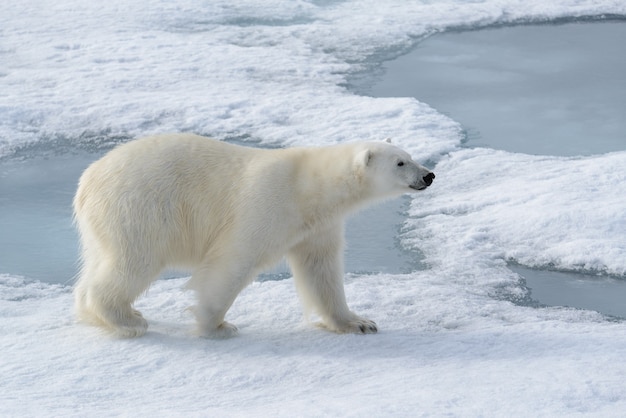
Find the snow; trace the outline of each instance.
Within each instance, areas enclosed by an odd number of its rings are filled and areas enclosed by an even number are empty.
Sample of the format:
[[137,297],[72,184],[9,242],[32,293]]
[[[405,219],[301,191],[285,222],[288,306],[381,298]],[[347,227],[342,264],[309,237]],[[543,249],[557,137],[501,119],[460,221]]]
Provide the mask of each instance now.
[[273,1],[149,2],[54,0],[27,0],[0,4],[0,158],[12,158],[25,150],[105,147],[136,136],[165,131],[191,131],[212,136],[281,146],[306,145],[389,137],[435,169],[437,179],[433,187],[413,198],[401,239],[406,247],[423,252],[428,269],[406,274],[347,275],[346,292],[351,308],[378,323],[380,334],[365,336],[331,334],[304,322],[291,280],[256,282],[242,293],[226,316],[240,327],[240,337],[221,341],[201,339],[193,335],[192,295],[183,289],[184,279],[160,280],[136,304],[150,323],[149,334],[137,340],[119,340],[73,322],[71,287],[44,283],[0,271],[0,416],[414,416],[433,415],[494,416],[621,416],[626,407],[624,348],[626,344],[626,322],[609,319],[593,311],[525,306],[526,290],[506,263],[512,261],[523,265],[608,274],[622,278],[626,273],[625,152],[571,158],[529,155],[460,147],[461,126],[416,99],[358,97],[345,88],[350,78],[375,67],[380,60],[401,54],[426,36],[441,30],[512,23],[626,14],[626,3],[611,0],[543,1],[488,0],[480,2]]
[[488,149],[478,148],[452,153],[437,165],[437,192],[426,193],[424,198],[414,199],[411,211],[409,241],[422,248],[422,240],[436,235],[440,245],[424,246],[422,250],[444,264],[467,263],[470,256],[477,259],[510,260],[532,267],[548,267],[563,270],[582,270],[619,276],[626,275],[626,242],[623,237],[626,230],[626,151],[582,158],[570,158],[516,154]]
[[382,332],[374,336],[336,335],[303,324],[291,280],[255,283],[243,292],[228,315],[240,326],[241,336],[228,340],[205,340],[192,336],[193,320],[186,307],[193,302],[192,295],[182,290],[183,279],[159,281],[137,305],[150,320],[151,328],[145,338],[118,341],[87,327],[74,325],[71,315],[71,296],[69,288],[24,282],[3,276],[2,281],[2,375],[0,412],[5,416],[152,416],[312,416],[523,415],[543,416],[596,414],[600,416],[618,416],[626,405],[622,384],[626,367],[622,360],[624,324],[604,321],[599,315],[584,311],[550,309],[535,310],[460,294],[425,272],[410,276],[371,276],[347,278],[347,292],[354,309],[377,320]]

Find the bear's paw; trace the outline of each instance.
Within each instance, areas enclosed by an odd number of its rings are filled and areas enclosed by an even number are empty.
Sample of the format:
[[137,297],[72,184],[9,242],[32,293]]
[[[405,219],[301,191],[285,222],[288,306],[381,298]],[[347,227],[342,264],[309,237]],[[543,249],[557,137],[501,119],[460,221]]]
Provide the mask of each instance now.
[[116,318],[115,322],[111,324],[114,335],[120,338],[133,338],[143,336],[146,332],[148,327],[148,323],[139,311],[133,309],[131,314],[125,317]]
[[353,314],[350,318],[343,320],[338,320],[328,321],[327,323],[319,324],[317,325],[338,333],[372,334],[377,333],[378,330],[375,322]]
[[217,328],[213,328],[209,329],[208,328],[204,328],[200,330],[200,336],[205,338],[214,339],[224,339],[234,337],[238,335],[238,328],[234,324],[224,321]]

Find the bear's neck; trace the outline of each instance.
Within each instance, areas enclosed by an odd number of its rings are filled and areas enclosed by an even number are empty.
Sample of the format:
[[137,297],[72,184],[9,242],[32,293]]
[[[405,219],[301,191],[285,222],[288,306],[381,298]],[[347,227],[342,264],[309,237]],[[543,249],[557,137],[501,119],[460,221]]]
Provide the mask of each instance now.
[[300,208],[306,219],[316,222],[332,222],[338,219],[343,219],[345,215],[357,210],[366,204],[371,200],[368,195],[364,177],[354,169],[354,162],[347,156],[341,154],[339,159],[337,151],[334,147],[322,148],[300,149],[296,174],[298,184],[297,189],[301,196],[300,202],[307,202],[306,207]]

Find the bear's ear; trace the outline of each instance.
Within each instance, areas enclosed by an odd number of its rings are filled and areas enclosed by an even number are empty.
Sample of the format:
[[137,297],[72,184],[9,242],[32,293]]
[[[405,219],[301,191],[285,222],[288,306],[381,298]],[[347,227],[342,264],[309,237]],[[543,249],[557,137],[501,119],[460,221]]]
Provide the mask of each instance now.
[[390,137],[386,137],[388,138],[384,139],[384,142],[389,143],[391,143],[392,142]]
[[364,149],[357,154],[355,158],[355,163],[359,166],[364,167],[368,165],[371,159],[372,155],[371,151],[368,149]]

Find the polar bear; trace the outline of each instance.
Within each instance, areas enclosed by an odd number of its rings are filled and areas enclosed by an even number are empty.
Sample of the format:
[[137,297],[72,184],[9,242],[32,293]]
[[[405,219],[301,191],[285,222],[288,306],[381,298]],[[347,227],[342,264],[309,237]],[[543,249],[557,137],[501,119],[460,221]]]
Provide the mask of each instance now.
[[74,291],[76,311],[79,319],[108,329],[121,337],[140,336],[146,332],[148,323],[132,305],[166,267],[190,268],[193,273],[187,285],[196,292],[198,303],[193,309],[202,337],[228,337],[237,334],[237,327],[223,319],[236,297],[262,269],[268,268],[285,256],[291,268],[298,294],[307,314],[314,310],[320,317],[324,328],[341,333],[376,333],[376,324],[353,313],[347,306],[343,285],[343,223],[348,214],[371,202],[427,188],[436,175],[414,162],[409,154],[387,142],[358,142],[331,146],[278,149],[260,149],[235,145],[191,134],[174,134],[143,138],[119,146],[89,166],[81,176],[73,204],[75,221],[80,234],[82,265]]

